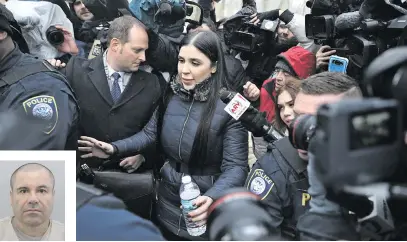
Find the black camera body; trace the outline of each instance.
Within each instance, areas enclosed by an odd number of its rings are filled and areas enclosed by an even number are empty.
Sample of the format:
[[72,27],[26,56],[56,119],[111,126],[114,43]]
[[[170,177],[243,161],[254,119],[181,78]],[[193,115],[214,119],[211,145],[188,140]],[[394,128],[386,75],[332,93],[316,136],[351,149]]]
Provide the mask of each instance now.
[[57,46],[61,45],[64,41],[64,34],[62,30],[58,29],[54,26],[50,26],[47,30],[46,33],[46,37],[49,43],[53,45],[53,46]]
[[305,15],[306,36],[311,39],[322,40],[334,39],[336,37],[336,33],[335,22],[336,16],[334,15],[325,15],[317,16],[310,14]]
[[253,54],[260,53],[264,51],[266,47],[271,49],[276,41],[276,34],[279,23],[278,21],[274,21],[264,20],[260,26],[255,25],[249,22],[251,17],[241,15],[228,20],[224,25],[224,35],[225,43],[233,49],[244,53]]
[[[321,0],[315,0],[312,4],[308,4],[311,8],[311,14],[306,15],[305,20],[307,38],[312,39],[318,44],[331,46],[333,48],[342,48],[347,49],[346,54],[341,57],[349,58],[349,61],[347,73],[356,79],[362,79],[363,70],[369,65],[369,63],[381,53],[390,48],[403,45],[407,39],[407,15],[393,4],[383,2],[377,3],[369,0],[352,2],[353,1],[332,1],[329,6],[321,6]],[[348,24],[343,22],[348,18],[340,14],[345,15],[352,12],[359,12],[361,20],[357,21],[357,17],[348,15],[350,19]],[[351,27],[348,29],[340,29],[335,25],[338,18],[341,18],[342,25]],[[388,20],[388,14],[390,10],[392,19]],[[381,13],[380,8],[384,8]]]
[[400,155],[403,144],[402,119],[402,111],[399,103],[395,100],[366,99],[358,100],[356,99],[352,100],[344,100],[337,103],[323,105],[319,108],[316,120],[316,124],[315,133],[309,149],[316,157],[316,167],[317,171],[321,176],[322,181],[329,187],[340,188],[346,185],[365,185],[388,179],[394,173],[398,166],[400,161]]
[[406,181],[406,177],[398,177],[394,176],[399,168],[407,164],[407,160],[405,156],[404,132],[407,128],[407,64],[407,47],[396,47],[386,51],[374,60],[365,71],[365,77],[362,84],[362,90],[367,98],[363,99],[350,99],[331,104],[323,105],[319,108],[316,116],[306,115],[297,117],[290,126],[289,138],[295,148],[310,151],[315,155],[317,172],[327,187],[331,188],[340,189],[345,186],[360,186],[382,182],[393,182]]

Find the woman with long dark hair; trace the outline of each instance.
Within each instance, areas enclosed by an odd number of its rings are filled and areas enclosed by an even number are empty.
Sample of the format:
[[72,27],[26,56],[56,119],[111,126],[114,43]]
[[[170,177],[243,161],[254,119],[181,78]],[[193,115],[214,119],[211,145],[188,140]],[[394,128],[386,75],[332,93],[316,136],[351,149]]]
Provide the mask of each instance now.
[[178,73],[172,76],[158,109],[149,122],[142,131],[129,138],[108,144],[89,137],[83,137],[79,144],[84,145],[78,149],[89,153],[82,158],[94,156],[104,158],[114,155],[124,156],[137,153],[148,146],[157,142],[160,151],[166,161],[160,171],[157,208],[157,217],[167,238],[176,239],[184,238],[194,240],[200,239],[188,235],[180,206],[180,200],[179,191],[183,175],[190,175],[200,188],[201,196],[197,198],[196,204],[198,208],[189,214],[192,220],[201,223],[206,223],[208,208],[221,192],[229,188],[243,186],[248,170],[248,136],[247,131],[224,111],[225,105],[219,98],[219,93],[226,83],[224,58],[220,40],[216,34],[210,31],[197,31],[186,36],[181,45],[178,58]]

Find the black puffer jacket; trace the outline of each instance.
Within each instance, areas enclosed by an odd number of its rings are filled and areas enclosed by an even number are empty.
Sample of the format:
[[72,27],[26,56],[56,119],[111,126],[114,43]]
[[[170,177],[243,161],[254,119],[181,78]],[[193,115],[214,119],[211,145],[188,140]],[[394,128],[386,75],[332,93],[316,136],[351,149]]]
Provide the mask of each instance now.
[[[188,163],[197,129],[202,116],[205,102],[196,93],[192,100],[185,97],[186,93],[182,94],[175,92],[168,104],[163,120],[160,142],[167,161],[161,169],[161,179],[158,192],[158,218],[162,225],[177,235],[195,240],[197,239],[188,236],[181,212],[179,191],[183,174],[187,173]],[[229,188],[243,186],[248,172],[248,131],[224,111],[225,105],[222,101],[218,99],[214,116],[211,125],[208,141],[207,159],[204,167],[195,170],[191,177],[198,185],[202,195],[217,198],[221,192]],[[131,152],[137,152],[155,142],[157,134],[157,114],[155,114],[141,132],[127,139],[111,143],[117,148],[119,154]],[[199,93],[199,83],[195,89]],[[177,172],[177,164],[182,167]]]

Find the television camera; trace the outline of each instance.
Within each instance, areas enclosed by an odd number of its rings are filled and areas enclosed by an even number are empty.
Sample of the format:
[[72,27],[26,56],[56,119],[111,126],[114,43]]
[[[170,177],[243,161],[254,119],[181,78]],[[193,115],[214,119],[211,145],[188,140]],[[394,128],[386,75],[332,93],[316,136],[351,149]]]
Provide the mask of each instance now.
[[309,39],[313,39],[317,44],[328,45],[337,50],[337,55],[348,58],[349,60],[348,74],[357,79],[362,79],[362,75],[363,71],[373,59],[386,50],[393,47],[404,45],[407,35],[407,10],[400,5],[395,4],[389,1],[381,0],[366,0],[340,1],[336,0],[332,1],[316,0],[307,2],[307,6],[311,8],[311,13],[305,16],[306,26],[306,35]]
[[255,25],[249,22],[251,20],[250,16],[244,15],[236,15],[227,20],[224,24],[224,39],[226,44],[231,48],[235,50],[250,54],[254,54],[263,52],[267,47],[267,49],[271,48],[276,42],[277,35],[276,31],[279,25],[279,21],[274,21],[264,20],[260,26]]
[[[401,225],[405,224],[405,219],[407,192],[407,187],[402,184],[407,182],[407,151],[405,141],[405,130],[407,130],[407,112],[403,112],[407,106],[407,46],[391,48],[378,56],[367,68],[363,82],[364,99],[350,99],[331,104],[320,106],[316,116],[304,115],[297,117],[292,123],[289,129],[289,138],[293,146],[298,149],[309,150],[315,156],[316,171],[328,191],[327,197],[353,212],[360,223],[360,233],[367,238],[383,240],[384,238],[393,240],[406,238]],[[209,210],[209,216],[208,223],[211,240],[281,240],[281,238],[272,238],[276,234],[270,223],[270,218],[267,214],[267,209],[258,197],[243,188],[241,190],[231,189],[215,201]],[[246,211],[250,206],[250,215],[234,211]]]

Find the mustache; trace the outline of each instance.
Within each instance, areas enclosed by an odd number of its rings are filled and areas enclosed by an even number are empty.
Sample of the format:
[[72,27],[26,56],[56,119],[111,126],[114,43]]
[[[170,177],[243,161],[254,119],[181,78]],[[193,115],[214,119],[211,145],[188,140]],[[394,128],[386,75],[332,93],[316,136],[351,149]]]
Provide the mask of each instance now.
[[83,14],[90,13],[90,12],[87,8],[83,8],[80,10],[80,14]]

